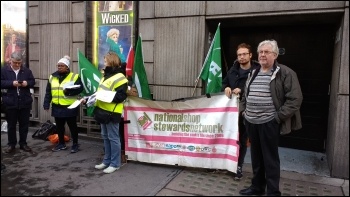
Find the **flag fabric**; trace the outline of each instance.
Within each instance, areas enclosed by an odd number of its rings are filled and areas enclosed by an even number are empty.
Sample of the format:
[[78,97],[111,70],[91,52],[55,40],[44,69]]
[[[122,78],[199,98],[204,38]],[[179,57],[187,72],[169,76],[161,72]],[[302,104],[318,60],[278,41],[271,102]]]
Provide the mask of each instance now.
[[221,54],[221,50],[220,29],[220,23],[218,26],[212,42],[201,71],[200,78],[205,81],[206,81],[206,94],[222,92],[222,75]]
[[142,41],[141,36],[139,36],[138,39],[136,46],[135,56],[133,70],[132,80],[135,85],[138,92],[139,97],[147,99],[152,99],[152,98],[149,86],[145,69],[144,64],[143,58]]
[[128,76],[132,76],[133,72],[134,58],[134,50],[132,46],[130,46],[130,47],[127,58],[126,63],[127,63],[126,66],[126,75]]
[[[78,57],[79,73],[84,89],[82,93],[83,96],[89,96],[95,93],[96,92],[100,82],[100,80],[102,76],[101,72],[94,66],[92,64],[78,49]],[[94,106],[90,106],[92,107],[87,107],[87,115],[92,117],[93,113]]]

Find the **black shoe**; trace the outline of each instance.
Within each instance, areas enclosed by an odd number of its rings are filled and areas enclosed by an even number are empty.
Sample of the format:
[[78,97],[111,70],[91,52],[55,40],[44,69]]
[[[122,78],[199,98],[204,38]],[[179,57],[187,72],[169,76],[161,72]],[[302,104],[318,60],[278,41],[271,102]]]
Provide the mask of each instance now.
[[26,152],[31,152],[32,151],[30,147],[26,145],[22,145],[21,147],[20,145],[20,149]]
[[247,188],[242,190],[240,190],[239,194],[244,195],[262,195],[266,193],[263,191],[256,190],[250,187]]
[[233,174],[234,180],[240,180],[243,176],[242,171],[242,167],[238,166],[237,171],[237,172]]
[[6,167],[2,162],[1,164],[1,176],[3,174],[6,168]]
[[72,148],[71,149],[71,153],[77,153],[79,150],[79,145],[77,144],[73,144]]
[[211,173],[213,173],[217,172],[217,169],[206,169],[206,172]]
[[6,169],[6,167],[2,162],[1,164],[1,169],[2,171]]
[[5,149],[5,153],[11,153],[15,151],[15,147],[13,146],[8,146],[6,150]]

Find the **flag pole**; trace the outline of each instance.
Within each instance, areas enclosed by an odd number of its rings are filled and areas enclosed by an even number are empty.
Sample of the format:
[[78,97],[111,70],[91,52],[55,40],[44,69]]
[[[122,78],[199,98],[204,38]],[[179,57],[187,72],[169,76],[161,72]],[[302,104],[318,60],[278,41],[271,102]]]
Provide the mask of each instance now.
[[79,65],[79,48],[77,48],[77,53],[78,59],[77,57],[78,61],[78,67]]
[[[210,53],[214,43],[216,35],[216,31],[213,38],[209,49],[204,62],[202,66],[201,70],[196,80],[195,81],[195,86],[193,91],[192,96],[193,97],[198,84],[201,73],[203,72],[204,66],[206,63],[208,59],[209,55],[209,53]],[[218,25],[219,28],[220,24],[220,22]]]

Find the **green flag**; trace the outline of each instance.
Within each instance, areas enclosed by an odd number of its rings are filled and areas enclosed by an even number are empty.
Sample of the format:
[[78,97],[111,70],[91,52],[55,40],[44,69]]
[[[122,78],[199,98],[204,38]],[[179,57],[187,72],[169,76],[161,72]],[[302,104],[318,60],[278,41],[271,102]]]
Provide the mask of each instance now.
[[208,94],[221,92],[222,86],[222,71],[221,58],[220,27],[220,23],[218,26],[212,42],[201,71],[200,78],[206,81],[206,93]]
[[133,70],[133,77],[132,75],[133,82],[136,86],[138,93],[139,97],[152,100],[152,98],[148,82],[143,60],[142,41],[141,36],[139,36],[137,41],[135,54]]
[[[102,78],[101,73],[96,67],[92,65],[88,59],[78,50],[78,57],[79,73],[84,89],[82,93],[83,96],[89,96],[95,93],[96,92],[99,85],[100,79]],[[93,113],[94,106],[92,106],[87,108],[87,114],[88,116],[92,116],[92,111]]]

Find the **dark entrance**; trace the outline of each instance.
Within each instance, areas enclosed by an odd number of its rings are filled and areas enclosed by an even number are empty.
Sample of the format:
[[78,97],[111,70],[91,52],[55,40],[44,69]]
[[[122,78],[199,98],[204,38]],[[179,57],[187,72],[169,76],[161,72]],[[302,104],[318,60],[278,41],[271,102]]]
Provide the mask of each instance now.
[[280,55],[277,60],[278,62],[286,65],[294,70],[298,75],[304,98],[301,109],[302,120],[303,128],[290,134],[281,137],[280,146],[297,149],[320,152],[324,152],[327,135],[329,98],[329,90],[331,78],[334,39],[336,30],[334,25],[330,24],[313,24],[301,25],[297,24],[291,25],[257,26],[254,23],[244,27],[234,27],[225,21],[221,23],[221,34],[223,54],[223,70],[227,69],[231,67],[233,62],[236,58],[236,49],[237,45],[243,42],[250,44],[253,50],[253,59],[257,61],[257,45],[262,41],[268,39],[273,39],[277,41],[280,49],[284,49],[284,54]]

